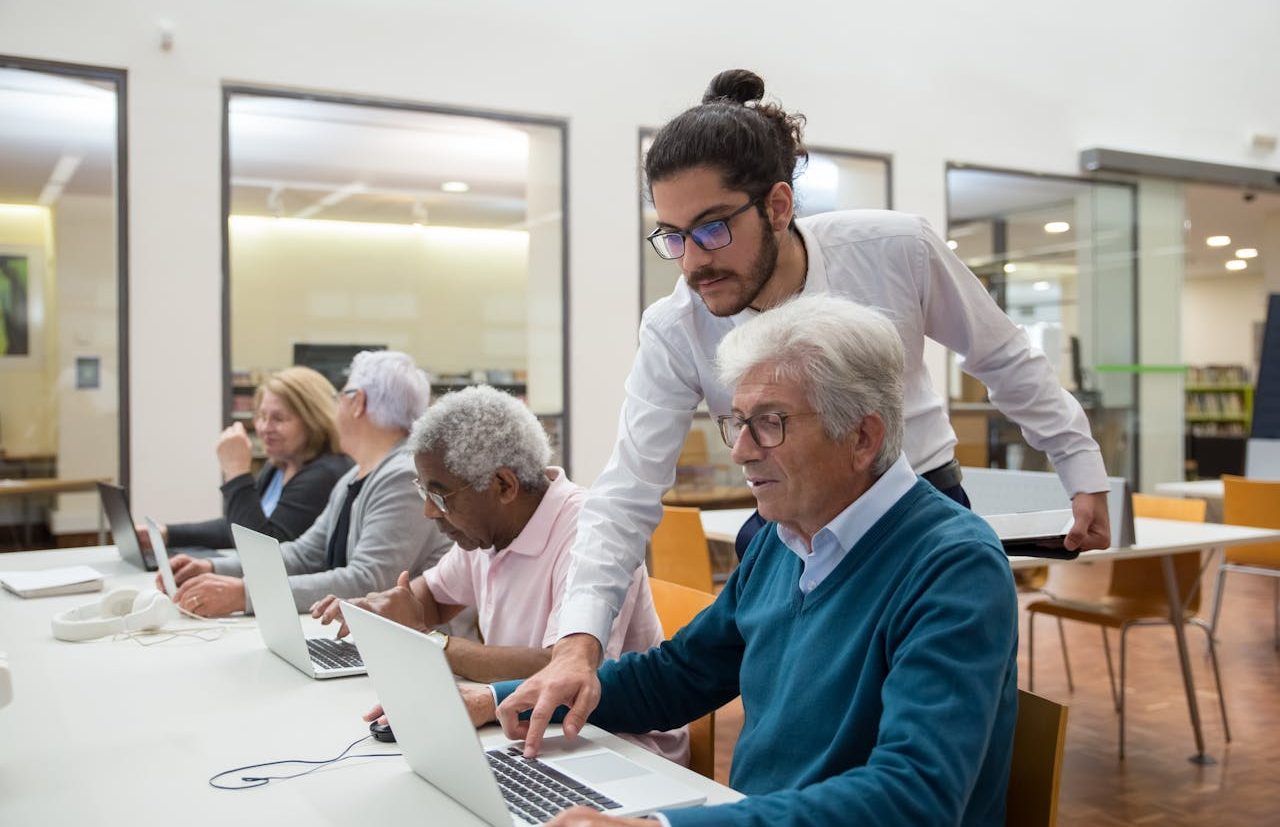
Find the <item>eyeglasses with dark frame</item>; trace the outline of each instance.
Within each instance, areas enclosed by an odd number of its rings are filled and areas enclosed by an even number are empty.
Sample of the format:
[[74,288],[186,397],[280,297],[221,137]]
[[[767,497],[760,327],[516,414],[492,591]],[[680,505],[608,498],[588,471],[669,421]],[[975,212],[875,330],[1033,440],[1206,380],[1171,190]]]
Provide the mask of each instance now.
[[734,240],[728,223],[735,217],[745,212],[760,202],[764,196],[758,196],[722,218],[700,224],[692,228],[671,230],[657,228],[646,237],[657,254],[663,259],[673,260],[682,258],[685,252],[685,238],[688,237],[704,251],[712,251],[726,247]]
[[761,448],[776,448],[784,442],[786,434],[786,421],[792,418],[817,415],[817,412],[797,412],[793,413],[767,412],[753,415],[744,419],[735,415],[725,415],[716,417],[722,439],[727,446],[732,449],[736,443],[744,428],[749,431],[754,442]]
[[429,500],[437,510],[444,514],[448,514],[449,510],[446,503],[447,499],[459,493],[462,489],[455,490],[446,494],[442,494],[427,487],[419,478],[415,477],[413,483],[417,491],[424,502]]

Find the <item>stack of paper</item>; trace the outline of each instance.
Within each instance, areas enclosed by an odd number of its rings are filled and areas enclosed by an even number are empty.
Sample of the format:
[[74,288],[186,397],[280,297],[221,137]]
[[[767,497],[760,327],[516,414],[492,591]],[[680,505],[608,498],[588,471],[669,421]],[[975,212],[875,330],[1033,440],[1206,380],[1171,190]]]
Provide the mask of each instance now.
[[49,596],[98,591],[102,589],[104,584],[103,575],[97,570],[85,565],[34,571],[0,571],[0,585],[11,592],[25,598]]

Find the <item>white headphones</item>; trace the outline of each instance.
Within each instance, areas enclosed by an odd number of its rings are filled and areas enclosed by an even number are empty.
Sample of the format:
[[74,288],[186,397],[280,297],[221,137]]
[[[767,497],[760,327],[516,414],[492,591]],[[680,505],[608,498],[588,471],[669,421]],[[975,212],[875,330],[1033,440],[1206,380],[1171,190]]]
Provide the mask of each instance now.
[[176,608],[166,594],[153,590],[142,591],[135,588],[120,588],[107,593],[99,601],[57,614],[52,618],[52,633],[55,638],[66,641],[83,641],[120,633],[158,629],[177,616]]

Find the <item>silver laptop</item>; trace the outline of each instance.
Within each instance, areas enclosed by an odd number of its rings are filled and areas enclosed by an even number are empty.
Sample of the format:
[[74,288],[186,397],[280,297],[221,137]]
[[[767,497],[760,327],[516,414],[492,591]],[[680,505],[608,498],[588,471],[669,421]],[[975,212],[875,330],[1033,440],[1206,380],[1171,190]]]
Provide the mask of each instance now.
[[[102,506],[107,516],[112,535],[112,539],[122,559],[138,568],[148,571],[157,571],[157,564],[152,553],[141,548],[135,528],[135,524],[130,510],[125,489],[119,486],[99,482],[97,486]],[[173,554],[180,553],[195,557],[216,557],[221,555],[217,550],[202,547],[172,549]]]
[[278,540],[233,523],[232,529],[243,570],[245,587],[252,601],[259,629],[268,648],[278,656],[312,678],[323,679],[365,674],[365,669],[357,648],[348,641],[331,638],[309,638],[305,636],[289,583]]
[[145,520],[146,527],[165,592],[171,599],[176,597],[177,590],[163,534],[157,522],[148,516]]
[[562,737],[546,738],[539,758],[524,760],[521,747],[513,743],[487,751],[481,744],[462,702],[442,648],[423,634],[344,602],[343,614],[362,650],[374,685],[403,754],[415,773],[494,827],[545,823],[560,811],[579,804],[622,817],[702,803],[706,797],[694,789],[640,765],[584,736],[570,742]]

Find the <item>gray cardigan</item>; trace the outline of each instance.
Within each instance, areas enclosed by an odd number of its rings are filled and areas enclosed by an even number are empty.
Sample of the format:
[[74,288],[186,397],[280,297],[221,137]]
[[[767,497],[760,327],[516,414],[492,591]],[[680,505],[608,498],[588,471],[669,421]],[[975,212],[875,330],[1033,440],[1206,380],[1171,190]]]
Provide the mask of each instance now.
[[[392,588],[401,572],[407,570],[414,577],[435,564],[453,544],[423,513],[422,501],[412,482],[416,475],[412,455],[402,441],[370,473],[352,505],[348,542],[348,559],[345,567],[325,570],[328,539],[344,501],[348,487],[360,470],[354,466],[338,480],[330,493],[328,503],[313,525],[295,541],[281,543],[281,551],[297,608],[301,612],[330,593],[346,599]],[[214,559],[214,572],[243,577],[239,558]],[[246,612],[252,612],[252,606],[246,593]]]

